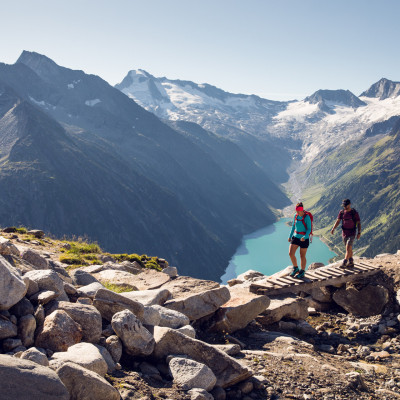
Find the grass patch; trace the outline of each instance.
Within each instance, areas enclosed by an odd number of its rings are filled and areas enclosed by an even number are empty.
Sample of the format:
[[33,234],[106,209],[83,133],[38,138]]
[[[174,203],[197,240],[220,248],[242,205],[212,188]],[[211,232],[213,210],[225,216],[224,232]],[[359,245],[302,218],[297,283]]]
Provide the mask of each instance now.
[[122,284],[120,285],[115,284],[108,282],[102,282],[103,286],[107,289],[117,293],[130,292],[134,290],[131,286]]
[[27,228],[23,227],[17,227],[19,228],[15,228],[15,231],[18,233],[22,234],[26,234],[28,232]]

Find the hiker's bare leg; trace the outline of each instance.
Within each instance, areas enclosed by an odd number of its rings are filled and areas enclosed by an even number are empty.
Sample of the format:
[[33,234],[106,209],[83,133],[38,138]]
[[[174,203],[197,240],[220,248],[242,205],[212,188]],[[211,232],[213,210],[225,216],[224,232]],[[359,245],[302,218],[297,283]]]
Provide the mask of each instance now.
[[290,244],[289,249],[289,255],[293,266],[298,266],[297,261],[295,254],[298,247],[299,247],[298,245]]
[[302,270],[305,270],[306,268],[306,256],[307,248],[300,248],[301,267]]
[[346,252],[345,259],[349,260],[349,259],[353,257],[353,253],[352,246],[351,244],[347,244],[346,247]]

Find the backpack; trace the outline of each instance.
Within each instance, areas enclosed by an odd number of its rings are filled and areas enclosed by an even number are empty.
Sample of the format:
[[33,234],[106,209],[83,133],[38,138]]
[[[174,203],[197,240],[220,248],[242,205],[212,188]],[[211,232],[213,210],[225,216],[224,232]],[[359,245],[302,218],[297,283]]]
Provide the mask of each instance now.
[[357,211],[355,209],[351,209],[351,217],[353,221],[354,225],[354,228],[345,228],[343,227],[344,223],[344,210],[341,210],[339,214],[341,216],[342,224],[342,230],[346,229],[347,230],[356,230],[357,228],[357,221],[355,215],[356,217]]
[[[311,222],[311,231],[309,235],[310,243],[312,242],[313,230],[313,217],[312,213],[308,211],[304,211],[304,215],[302,219],[303,224],[305,228],[306,231],[307,229],[307,227],[305,221],[305,217],[307,214],[310,218]],[[296,214],[295,219],[295,225],[297,222],[298,214]],[[304,234],[307,232],[296,232],[300,234]]]

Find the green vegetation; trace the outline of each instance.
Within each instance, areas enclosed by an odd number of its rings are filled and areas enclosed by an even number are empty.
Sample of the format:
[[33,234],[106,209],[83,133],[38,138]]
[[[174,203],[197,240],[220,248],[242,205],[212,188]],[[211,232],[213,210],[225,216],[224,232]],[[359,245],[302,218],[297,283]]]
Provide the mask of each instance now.
[[101,249],[97,243],[90,243],[82,239],[76,241],[63,241],[64,245],[68,245],[60,250],[65,253],[59,257],[59,260],[64,263],[77,267],[92,264],[101,264],[101,260],[97,257],[102,253]]
[[26,234],[28,232],[27,228],[23,227],[17,227],[19,228],[15,228],[15,229],[17,233]]
[[135,261],[142,265],[142,261],[141,256],[140,256],[137,254],[128,254],[125,253],[121,254],[111,254],[111,256],[115,258],[118,262],[126,261],[133,262]]
[[105,282],[103,281],[102,283],[105,288],[112,291],[117,293],[130,292],[134,290],[130,285],[120,284],[121,285],[111,283],[109,282]]

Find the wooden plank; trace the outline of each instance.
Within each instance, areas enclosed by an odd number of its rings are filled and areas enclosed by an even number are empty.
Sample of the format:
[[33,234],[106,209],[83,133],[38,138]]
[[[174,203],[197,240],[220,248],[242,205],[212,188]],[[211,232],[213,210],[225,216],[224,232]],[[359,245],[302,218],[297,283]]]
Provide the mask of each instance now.
[[334,270],[333,268],[328,268],[325,270],[334,276],[341,276],[343,275],[341,271]]
[[320,275],[324,277],[325,278],[330,278],[332,277],[332,273],[331,275],[330,273],[326,271],[320,270],[316,269],[318,270],[315,270],[315,273],[318,275]]
[[314,274],[314,269],[312,272],[308,272],[308,270],[305,275],[307,277],[316,280],[314,281],[318,281],[322,280],[322,277],[320,276],[318,276]]
[[370,270],[379,269],[380,269],[380,266],[374,266],[367,264],[359,262],[355,263],[356,266],[358,266],[358,265],[362,267]]

